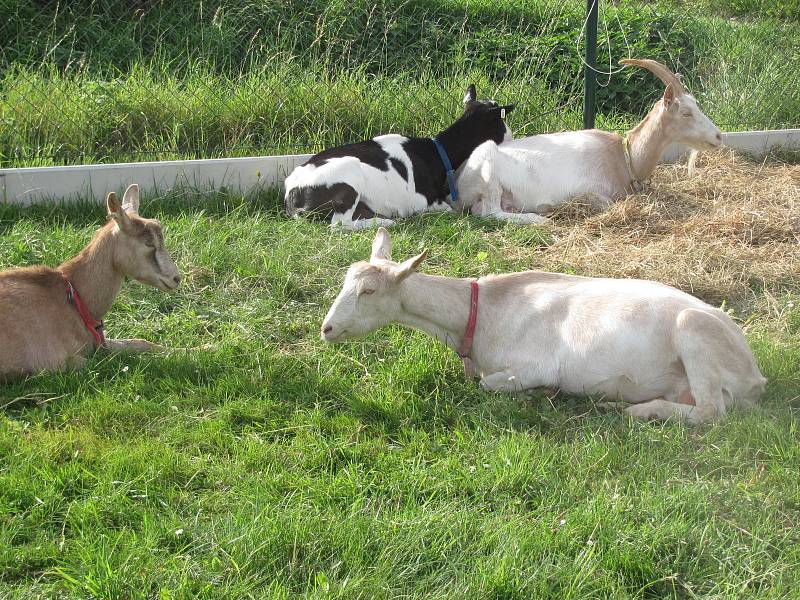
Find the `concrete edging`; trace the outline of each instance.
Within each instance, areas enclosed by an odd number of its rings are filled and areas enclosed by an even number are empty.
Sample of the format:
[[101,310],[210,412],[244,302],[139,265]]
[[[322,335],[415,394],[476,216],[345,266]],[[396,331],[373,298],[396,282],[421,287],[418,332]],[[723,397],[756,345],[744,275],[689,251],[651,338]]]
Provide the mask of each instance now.
[[[295,155],[128,163],[0,169],[0,201],[24,205],[50,201],[66,201],[89,198],[102,202],[109,191],[122,192],[129,183],[139,183],[143,195],[158,195],[177,187],[187,187],[200,192],[217,190],[224,187],[244,192],[282,184],[288,173],[308,159],[310,154]],[[800,129],[724,133],[723,138],[726,145],[754,155],[762,155],[774,147],[786,149],[800,149]],[[661,162],[674,162],[689,150],[686,146],[672,145],[667,150]]]

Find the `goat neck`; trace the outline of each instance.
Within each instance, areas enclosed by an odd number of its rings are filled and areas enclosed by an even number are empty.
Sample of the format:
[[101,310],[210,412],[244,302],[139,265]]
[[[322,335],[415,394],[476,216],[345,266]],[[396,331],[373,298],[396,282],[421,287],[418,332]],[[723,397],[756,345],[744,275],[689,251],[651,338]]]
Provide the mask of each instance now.
[[654,170],[670,142],[665,130],[666,113],[662,108],[662,101],[659,100],[644,120],[627,134],[630,153],[631,165],[635,175],[639,181],[646,181]]
[[425,332],[457,351],[465,331],[470,309],[471,288],[470,280],[414,273],[407,278],[400,286],[400,295],[402,312],[397,319],[399,323]]
[[436,136],[445,148],[454,170],[467,160],[476,147],[492,137],[482,128],[471,115],[461,117],[449,127]]
[[61,265],[58,269],[64,277],[70,280],[77,290],[87,308],[95,319],[101,320],[111,307],[121,288],[124,278],[123,274],[116,269],[114,263],[116,226],[113,222],[109,222],[97,232],[88,245],[75,257]]

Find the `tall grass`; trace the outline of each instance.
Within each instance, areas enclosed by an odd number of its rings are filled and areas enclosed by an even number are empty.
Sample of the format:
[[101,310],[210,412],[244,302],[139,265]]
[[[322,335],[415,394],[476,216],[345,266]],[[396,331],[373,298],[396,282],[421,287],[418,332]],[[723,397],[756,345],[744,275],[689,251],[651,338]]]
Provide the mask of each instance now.
[[[521,104],[510,125],[521,134],[580,127],[582,86],[581,37],[584,22],[583,3],[545,0],[401,2],[325,1],[180,3],[155,0],[140,3],[81,1],[72,3],[37,5],[17,0],[0,0],[6,19],[0,23],[0,38],[7,40],[0,55],[0,166],[313,151],[331,145],[390,131],[432,135],[457,117],[464,86],[475,80],[486,95]],[[599,65],[630,55],[655,57],[681,70],[706,111],[725,129],[782,127],[797,124],[800,102],[792,67],[798,63],[799,34],[791,24],[778,21],[735,21],[664,5],[602,5]],[[630,127],[659,95],[661,86],[652,77],[626,71],[601,77],[599,125],[611,128]]]
[[[113,80],[100,82],[53,73],[46,75],[29,72],[14,75],[6,87],[8,106],[15,126],[0,130],[0,146],[16,149],[18,160],[32,164],[76,160],[88,162],[113,158],[140,160],[159,158],[233,156],[269,151],[273,153],[298,153],[340,142],[395,131],[434,133],[448,124],[458,115],[467,82],[474,82],[484,93],[491,89],[496,97],[511,100],[520,97],[520,86],[513,81],[491,87],[484,73],[477,71],[443,77],[424,73],[374,77],[361,72],[337,72],[297,68],[293,64],[277,63],[235,79],[197,70],[189,76],[156,75],[143,66]],[[566,122],[578,127],[579,114],[556,105],[556,99],[540,87],[539,93],[525,90],[529,97],[514,114],[514,124],[521,130],[547,121],[553,128]]]

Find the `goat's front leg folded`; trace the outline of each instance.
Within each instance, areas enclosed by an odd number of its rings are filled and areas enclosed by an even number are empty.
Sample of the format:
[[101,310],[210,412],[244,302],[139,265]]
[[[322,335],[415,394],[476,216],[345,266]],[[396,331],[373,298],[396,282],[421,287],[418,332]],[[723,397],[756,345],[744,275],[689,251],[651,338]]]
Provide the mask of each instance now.
[[521,224],[543,224],[548,222],[547,218],[535,213],[511,212],[503,209],[503,191],[501,186],[495,181],[484,182],[485,189],[481,199],[473,204],[471,208],[472,213],[479,216],[489,217]]
[[139,353],[153,351],[165,350],[165,347],[148,341],[143,339],[123,339],[111,340],[107,339],[105,348],[110,351],[132,352]]
[[430,204],[424,209],[421,211],[422,213],[431,212],[453,212],[453,206],[447,202],[450,201],[450,196],[448,196],[446,201],[437,201]]
[[63,368],[65,370],[73,370],[75,371],[83,369],[85,366],[87,361],[86,357],[80,354],[75,354],[68,356],[65,360]]
[[372,229],[376,229],[379,227],[391,227],[396,223],[393,219],[377,218],[365,219],[360,219],[353,221],[341,221],[331,224],[332,228],[340,227],[343,231],[355,231]]
[[502,211],[498,211],[483,215],[485,216],[520,224],[545,224],[549,221],[546,217],[533,213],[514,213]]
[[506,370],[488,374],[483,376],[480,381],[480,386],[487,391],[506,392],[520,392],[525,388],[519,378],[509,370]]

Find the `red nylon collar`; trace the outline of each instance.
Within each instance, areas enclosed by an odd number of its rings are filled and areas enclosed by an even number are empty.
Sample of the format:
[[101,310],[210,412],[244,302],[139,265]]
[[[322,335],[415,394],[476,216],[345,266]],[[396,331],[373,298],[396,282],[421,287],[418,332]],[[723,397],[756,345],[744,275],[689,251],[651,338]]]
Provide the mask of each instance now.
[[99,321],[95,320],[83,302],[77,290],[69,280],[64,278],[66,289],[68,302],[73,305],[81,318],[86,328],[95,340],[96,345],[103,347],[107,346],[104,334],[104,328],[103,321]]
[[461,358],[464,364],[465,376],[471,379],[475,374],[475,367],[473,361],[469,355],[471,352],[476,325],[479,294],[479,288],[477,280],[472,280],[471,285],[470,312],[464,336],[458,349],[458,354]]

